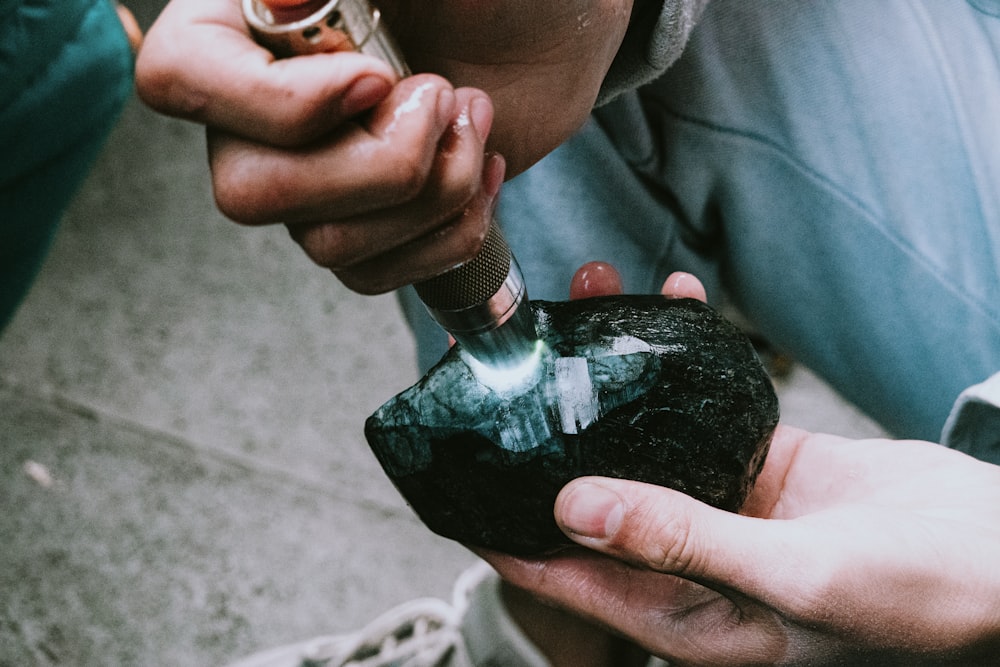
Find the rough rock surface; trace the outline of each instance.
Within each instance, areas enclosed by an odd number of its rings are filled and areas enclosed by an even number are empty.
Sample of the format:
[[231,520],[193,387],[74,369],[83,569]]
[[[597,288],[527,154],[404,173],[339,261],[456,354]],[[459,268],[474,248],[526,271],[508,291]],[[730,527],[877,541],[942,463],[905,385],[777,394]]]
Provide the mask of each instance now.
[[677,489],[717,507],[736,512],[742,504],[763,464],[778,417],[778,403],[770,381],[748,339],[732,324],[700,301],[652,296],[615,296],[562,302],[532,302],[539,336],[546,346],[536,373],[512,386],[501,386],[474,371],[455,347],[423,379],[382,406],[366,421],[366,438],[388,475],[424,522],[437,533],[464,543],[522,555],[545,553],[570,543],[553,521],[554,498],[565,483],[583,475],[599,475],[633,479]]

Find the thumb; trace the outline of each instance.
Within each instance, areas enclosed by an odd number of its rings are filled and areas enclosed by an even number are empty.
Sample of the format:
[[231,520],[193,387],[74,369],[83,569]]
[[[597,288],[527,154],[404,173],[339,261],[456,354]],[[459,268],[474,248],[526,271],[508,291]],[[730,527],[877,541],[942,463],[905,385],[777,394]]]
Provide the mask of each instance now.
[[652,570],[738,591],[756,599],[767,598],[766,590],[773,589],[773,564],[783,542],[781,523],[738,515],[711,507],[679,492],[653,485],[625,480],[593,477],[579,479],[567,485],[557,498],[555,509],[556,520],[567,535],[582,546]]
[[296,146],[324,135],[352,116],[373,106],[386,97],[397,80],[391,67],[377,58],[356,53],[319,54],[279,60],[252,40],[238,3],[227,0],[176,0],[167,4],[146,36],[136,64],[136,87],[140,98],[156,111],[202,123],[253,139],[283,146]]

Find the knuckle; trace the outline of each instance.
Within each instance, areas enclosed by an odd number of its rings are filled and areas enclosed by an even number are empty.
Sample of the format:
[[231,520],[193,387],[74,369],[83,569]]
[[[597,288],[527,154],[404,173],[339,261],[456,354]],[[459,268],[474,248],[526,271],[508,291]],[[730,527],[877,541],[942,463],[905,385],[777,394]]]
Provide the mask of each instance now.
[[414,200],[422,193],[427,183],[429,169],[424,160],[410,152],[397,159],[390,169],[385,172],[385,186],[392,194],[394,199],[401,202]]
[[238,223],[256,226],[282,221],[302,198],[302,189],[299,171],[289,168],[287,161],[275,159],[266,151],[260,151],[257,146],[238,140],[219,139],[210,143],[210,162],[211,180],[216,206],[225,216]]
[[162,52],[149,44],[155,41],[156,32],[147,37],[145,48],[140,51],[136,59],[135,70],[135,81],[136,89],[141,98],[152,106],[151,100],[158,100],[172,78],[171,75],[174,69],[166,59],[159,55]]
[[354,247],[348,235],[338,224],[320,224],[295,228],[292,232],[293,237],[310,259],[318,265],[333,270],[345,269],[355,263],[357,251]]
[[292,87],[283,86],[276,89],[268,91],[266,99],[275,100],[268,108],[274,115],[270,122],[274,133],[273,141],[279,145],[296,146],[309,142],[339,123],[341,119],[331,117],[329,102],[314,95],[305,94]]
[[247,205],[247,200],[239,195],[232,179],[221,177],[213,177],[213,190],[216,207],[224,216],[237,223],[251,225],[256,222],[254,214],[255,208]]
[[171,62],[152,56],[143,56],[143,50],[137,62],[135,73],[135,88],[140,99],[151,108],[162,113],[183,117],[196,117],[200,109],[204,107],[205,99],[192,94],[177,83],[181,76]]
[[405,193],[412,197],[412,201],[417,204],[424,213],[422,217],[429,224],[441,224],[460,219],[477,220],[484,216],[479,215],[482,205],[477,206],[480,185],[477,177],[463,174],[440,173],[432,167],[429,173],[422,175],[418,191]]
[[344,270],[335,270],[334,272],[338,279],[350,290],[364,296],[373,296],[386,293],[400,286],[392,284],[375,276],[374,277],[365,271],[346,269]]
[[786,603],[787,614],[814,625],[824,625],[833,621],[837,615],[843,613],[847,608],[836,608],[829,604],[829,600],[844,600],[844,583],[852,578],[851,571],[835,561],[830,562],[801,564],[789,564],[789,569],[795,573],[794,580],[798,583],[790,590],[794,593]]
[[213,192],[216,205],[220,212],[228,218],[238,223],[248,225],[256,225],[263,224],[268,221],[265,213],[266,207],[254,194],[255,188],[247,187],[247,180],[242,174],[242,169],[227,168],[219,170],[213,170],[212,178]]
[[169,115],[196,120],[200,119],[208,103],[208,96],[194,83],[183,60],[177,53],[177,49],[163,44],[170,42],[169,37],[154,30],[147,37],[144,44],[137,57],[135,67],[135,87],[137,95],[143,102],[156,111]]
[[661,515],[643,517],[639,525],[646,526],[639,534],[639,556],[644,564],[657,571],[683,575],[687,573],[695,572],[698,564],[694,555],[698,552],[693,542],[693,535],[690,521],[687,516]]

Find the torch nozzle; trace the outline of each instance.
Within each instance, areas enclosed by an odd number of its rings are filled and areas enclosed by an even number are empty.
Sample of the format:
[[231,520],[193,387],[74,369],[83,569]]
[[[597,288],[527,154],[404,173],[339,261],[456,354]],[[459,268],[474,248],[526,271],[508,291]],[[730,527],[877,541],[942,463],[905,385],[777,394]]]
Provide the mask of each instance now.
[[532,313],[527,301],[527,290],[519,266],[494,220],[478,254],[470,261],[439,276],[415,285],[416,292],[436,321],[455,338],[465,352],[487,366],[500,369],[518,366],[535,354],[537,339]]

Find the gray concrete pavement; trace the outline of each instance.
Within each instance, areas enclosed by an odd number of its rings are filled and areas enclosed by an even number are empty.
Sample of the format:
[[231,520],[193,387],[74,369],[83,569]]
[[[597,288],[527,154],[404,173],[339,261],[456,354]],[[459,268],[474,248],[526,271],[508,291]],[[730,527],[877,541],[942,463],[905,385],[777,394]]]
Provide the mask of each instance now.
[[160,117],[133,102],[66,218],[49,259],[23,307],[0,339],[0,663],[4,667],[39,665],[214,665],[262,646],[360,625],[387,607],[418,595],[448,595],[453,577],[473,559],[461,548],[432,535],[414,519],[372,457],[362,434],[363,421],[380,403],[416,379],[415,356],[392,297],[366,299],[345,291],[330,274],[314,267],[280,229],[243,230],[214,212],[200,128]]
[[[431,534],[417,522],[385,478],[363,440],[362,421],[376,406],[416,378],[414,354],[393,297],[365,298],[349,293],[329,274],[313,266],[280,229],[244,229],[225,221],[213,208],[200,128],[156,115],[133,102],[68,216],[38,281],[0,344],[0,667],[43,665],[214,665],[269,645],[358,626],[389,606],[419,595],[448,596],[453,577],[473,559],[463,549]],[[800,368],[781,387],[786,419],[805,426],[852,436],[879,430]],[[148,25],[160,2],[133,2],[141,22]]]

